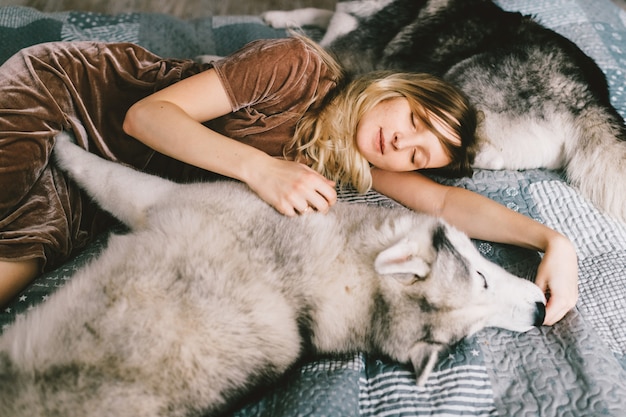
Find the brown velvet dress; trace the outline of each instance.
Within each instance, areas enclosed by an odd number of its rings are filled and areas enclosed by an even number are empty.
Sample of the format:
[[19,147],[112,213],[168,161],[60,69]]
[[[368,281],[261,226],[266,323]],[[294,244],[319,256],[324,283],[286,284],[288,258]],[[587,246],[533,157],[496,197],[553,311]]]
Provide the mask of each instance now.
[[[50,161],[55,135],[61,130],[72,130],[79,144],[90,151],[107,159],[124,163],[145,171],[180,181],[189,181],[209,178],[211,174],[157,153],[123,132],[122,124],[126,111],[132,104],[151,93],[208,68],[189,60],[162,59],[134,44],[112,44],[80,42],[42,44],[25,49],[8,60],[0,69],[0,260],[41,259],[44,269],[50,269],[62,262],[108,224],[107,219]],[[253,42],[231,56],[213,64],[231,100],[233,113],[207,123],[213,129],[276,156],[282,155],[283,146],[292,136],[296,123],[312,101],[324,97],[335,85],[319,55],[298,38]]]

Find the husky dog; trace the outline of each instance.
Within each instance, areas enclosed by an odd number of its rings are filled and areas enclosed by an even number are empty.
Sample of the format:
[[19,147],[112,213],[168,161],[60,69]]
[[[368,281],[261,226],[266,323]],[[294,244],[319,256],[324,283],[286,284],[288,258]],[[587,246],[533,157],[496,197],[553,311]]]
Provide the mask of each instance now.
[[267,12],[262,17],[274,27],[318,25],[328,22],[327,31],[320,43],[335,54],[348,71],[358,73],[378,69],[433,73],[456,85],[468,96],[481,115],[478,131],[479,146],[474,167],[489,169],[530,169],[534,168],[563,169],[570,184],[606,212],[626,222],[626,132],[623,119],[610,103],[607,83],[604,75],[595,62],[570,41],[527,16],[505,11],[489,0],[379,0],[339,1],[335,11],[312,9]]
[[58,139],[54,152],[58,163],[95,200],[130,227],[129,233],[112,236],[101,255],[76,273],[69,283],[6,330],[0,339],[0,415],[15,417],[62,416],[215,416],[225,411],[251,390],[286,373],[303,354],[341,353],[362,350],[412,364],[420,384],[424,383],[441,350],[487,325],[523,332],[543,322],[545,297],[537,285],[512,275],[482,257],[465,235],[436,219],[404,209],[339,203],[326,215],[313,213],[292,219],[279,214],[240,183],[177,184],[100,159],[64,139]]

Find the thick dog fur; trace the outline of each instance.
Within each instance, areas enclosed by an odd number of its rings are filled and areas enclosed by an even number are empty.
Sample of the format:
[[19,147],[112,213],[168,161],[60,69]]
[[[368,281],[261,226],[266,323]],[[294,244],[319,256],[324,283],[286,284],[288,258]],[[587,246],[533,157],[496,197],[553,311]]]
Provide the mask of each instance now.
[[441,350],[488,325],[522,332],[543,321],[545,298],[537,285],[514,276],[481,257],[468,238],[437,219],[405,210],[339,203],[326,215],[314,213],[291,219],[278,214],[244,186],[234,182],[180,185],[102,160],[64,139],[58,140],[54,152],[58,163],[100,204],[131,227],[129,233],[112,236],[103,254],[77,272],[67,284],[5,331],[0,340],[0,415],[13,417],[74,416],[208,416],[221,414],[250,390],[285,373],[304,354],[338,353],[361,350],[413,364],[420,384],[425,381]]
[[530,169],[534,168],[563,169],[570,184],[606,212],[626,223],[626,134],[623,119],[610,103],[607,83],[604,75],[595,62],[570,41],[527,16],[503,10],[489,0],[362,0],[358,1],[339,1],[335,13],[326,10],[306,9],[284,12],[269,12],[263,15],[266,21],[276,27],[308,25],[329,21],[328,29],[320,44],[333,52],[351,72],[358,73],[376,69],[387,69],[433,73],[446,79],[465,92],[482,115],[478,130],[480,146],[474,166],[478,168],[495,169]]

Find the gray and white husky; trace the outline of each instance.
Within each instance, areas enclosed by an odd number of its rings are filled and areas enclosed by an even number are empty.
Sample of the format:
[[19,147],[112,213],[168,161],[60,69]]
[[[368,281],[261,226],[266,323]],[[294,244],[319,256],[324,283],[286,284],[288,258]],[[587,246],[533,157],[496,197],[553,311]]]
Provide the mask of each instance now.
[[339,203],[327,215],[312,213],[296,218],[283,217],[240,183],[228,182],[180,185],[100,159],[60,137],[54,151],[57,162],[92,198],[130,227],[129,233],[112,236],[102,254],[77,272],[64,287],[8,328],[0,338],[0,415],[13,417],[74,416],[210,416],[222,413],[255,388],[282,375],[306,354],[342,353],[360,350],[413,364],[419,383],[425,382],[441,350],[488,325],[523,332],[543,322],[545,297],[537,285],[514,276],[482,257],[465,235],[434,218],[404,209]]
[[606,212],[626,222],[626,130],[623,119],[610,103],[606,78],[596,63],[573,43],[557,33],[542,26],[531,17],[505,11],[489,0],[367,0],[339,1],[335,11],[312,9],[267,12],[262,17],[274,27],[317,25],[328,27],[320,44],[334,53],[349,71],[356,73],[377,69],[387,69],[432,73],[450,81],[464,91],[483,116],[478,128],[479,147],[474,167],[488,169],[530,169],[534,168],[563,169],[570,184]]

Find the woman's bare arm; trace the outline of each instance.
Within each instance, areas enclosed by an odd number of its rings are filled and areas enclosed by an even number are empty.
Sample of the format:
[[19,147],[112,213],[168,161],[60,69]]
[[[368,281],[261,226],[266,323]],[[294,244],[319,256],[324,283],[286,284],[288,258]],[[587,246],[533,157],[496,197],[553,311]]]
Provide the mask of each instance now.
[[305,165],[272,157],[260,150],[222,135],[206,127],[201,123],[222,116],[232,111],[230,102],[216,72],[211,69],[181,81],[149,96],[132,106],[127,113],[124,123],[125,132],[160,152],[189,164],[245,182],[253,191],[283,214],[294,215],[310,206],[319,211],[326,211],[336,200],[334,184]]
[[372,172],[375,189],[404,205],[417,211],[428,213],[442,218],[472,238],[515,245],[544,252],[544,256],[538,271],[535,283],[545,291],[550,290],[551,297],[548,303],[545,324],[552,324],[559,320],[575,305],[578,295],[578,278],[577,259],[574,247],[566,237],[534,220],[512,210],[488,198],[461,188],[442,185],[416,172],[391,172],[374,169]]

